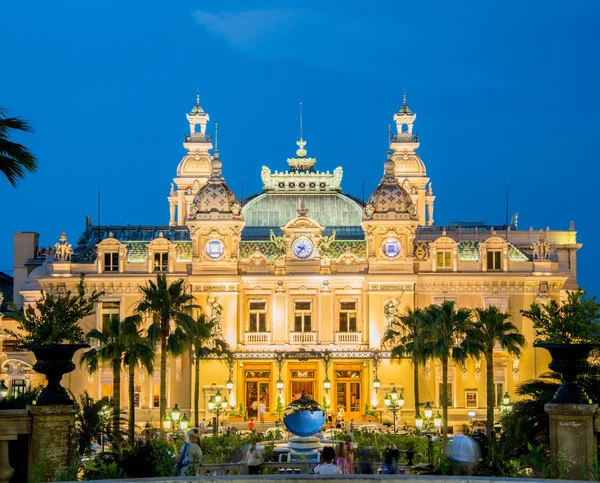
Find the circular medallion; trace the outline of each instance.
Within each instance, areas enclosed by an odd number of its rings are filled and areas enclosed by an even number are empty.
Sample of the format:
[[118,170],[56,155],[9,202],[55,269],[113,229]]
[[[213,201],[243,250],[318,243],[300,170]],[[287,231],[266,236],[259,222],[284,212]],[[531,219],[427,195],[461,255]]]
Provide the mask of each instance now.
[[397,239],[393,238],[388,238],[383,242],[382,246],[382,250],[384,255],[389,258],[396,258],[400,254],[401,248],[401,244]]
[[224,245],[222,241],[218,240],[212,240],[207,242],[205,246],[205,251],[208,256],[213,259],[218,259],[223,255],[224,251]]
[[299,237],[295,239],[292,245],[292,250],[295,256],[300,259],[306,259],[311,256],[314,250],[314,246],[312,242],[309,238],[305,237]]

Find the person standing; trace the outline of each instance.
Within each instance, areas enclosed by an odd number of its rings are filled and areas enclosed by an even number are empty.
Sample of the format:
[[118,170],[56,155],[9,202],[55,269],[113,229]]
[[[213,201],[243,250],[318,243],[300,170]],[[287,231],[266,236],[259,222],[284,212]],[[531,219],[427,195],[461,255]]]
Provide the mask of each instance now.
[[255,424],[252,418],[251,418],[247,426],[249,431],[254,432],[255,430]]
[[343,474],[350,474],[349,462],[348,461],[345,442],[340,442],[337,449],[335,463],[340,469]]
[[206,422],[205,417],[201,422],[200,424],[199,431],[201,437],[203,436],[206,430]]
[[246,459],[248,467],[248,471],[250,475],[259,475],[260,466],[263,461],[263,457],[262,453],[255,443],[252,443],[247,453]]
[[264,423],[264,419],[266,410],[265,400],[263,398],[260,403],[258,408],[259,414],[260,419],[261,423]]
[[186,433],[186,441],[182,446],[179,455],[176,460],[176,466],[181,476],[199,476],[201,467],[203,454],[199,444],[199,435],[192,429]]
[[473,465],[479,460],[480,454],[479,446],[474,439],[464,434],[458,433],[452,440],[449,449],[449,458],[453,464],[453,471],[454,475],[464,475],[468,476],[472,475]]
[[383,474],[395,474],[397,471],[398,460],[400,455],[399,451],[394,444],[390,444],[386,450],[384,457],[384,465]]
[[328,446],[323,448],[322,455],[322,459],[321,463],[316,466],[313,471],[315,474],[319,474],[323,475],[328,474],[343,474],[340,468],[334,464],[334,460],[337,456],[333,447]]

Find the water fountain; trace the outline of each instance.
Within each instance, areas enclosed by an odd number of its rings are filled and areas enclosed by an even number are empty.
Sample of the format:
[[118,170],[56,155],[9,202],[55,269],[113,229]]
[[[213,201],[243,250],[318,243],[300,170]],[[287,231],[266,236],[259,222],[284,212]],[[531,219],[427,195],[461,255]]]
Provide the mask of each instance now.
[[278,452],[289,452],[291,455],[291,461],[298,461],[303,460],[315,462],[319,462],[319,451],[323,446],[320,439],[315,436],[322,428],[325,422],[325,415],[319,404],[313,400],[304,396],[289,404],[285,411],[285,415],[283,421],[286,429],[295,436],[290,437],[287,445],[277,447]]

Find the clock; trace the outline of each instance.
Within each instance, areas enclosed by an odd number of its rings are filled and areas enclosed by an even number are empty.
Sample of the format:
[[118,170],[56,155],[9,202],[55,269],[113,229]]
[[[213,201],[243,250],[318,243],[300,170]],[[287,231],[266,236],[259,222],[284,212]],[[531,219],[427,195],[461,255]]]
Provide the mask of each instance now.
[[212,240],[207,242],[205,246],[205,251],[208,256],[213,259],[218,259],[223,255],[224,251],[224,245],[222,241],[218,240]]
[[392,259],[397,257],[400,253],[401,249],[401,245],[399,241],[395,238],[388,238],[383,242],[382,247],[383,254],[387,257]]
[[300,259],[305,259],[309,258],[312,254],[314,250],[314,246],[312,242],[309,238],[305,237],[298,237],[292,244],[292,250],[295,256]]

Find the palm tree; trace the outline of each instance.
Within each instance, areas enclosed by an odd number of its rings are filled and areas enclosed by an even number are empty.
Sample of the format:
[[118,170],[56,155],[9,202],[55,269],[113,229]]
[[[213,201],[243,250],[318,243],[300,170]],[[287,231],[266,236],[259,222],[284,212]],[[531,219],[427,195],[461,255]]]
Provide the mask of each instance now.
[[421,335],[423,323],[423,309],[415,308],[417,309],[408,309],[406,315],[391,319],[382,339],[382,345],[388,345],[395,344],[391,350],[392,357],[399,357],[397,358],[409,357],[412,359],[415,408],[415,413],[418,413],[419,403],[419,384],[418,380],[419,372],[419,363],[423,362],[421,345],[422,341]]
[[486,363],[487,416],[486,423],[486,433],[489,439],[491,439],[494,422],[494,416],[495,396],[493,374],[493,354],[495,345],[498,344],[511,355],[519,356],[525,343],[525,338],[511,321],[509,313],[499,311],[497,307],[491,306],[486,309],[477,308],[475,311],[476,320],[474,324],[474,329],[472,334],[474,338],[474,346],[478,341],[484,354]]
[[472,344],[472,339],[467,335],[471,330],[472,325],[471,318],[471,311],[463,307],[456,310],[454,301],[446,301],[441,305],[431,305],[423,310],[423,324],[421,336],[423,340],[423,361],[430,358],[439,359],[442,365],[442,443],[444,455],[446,454],[447,446],[448,402],[448,369],[450,360],[459,363],[464,363],[468,357],[478,353],[478,348]]
[[0,109],[0,170],[7,178],[11,185],[16,186],[18,181],[24,178],[26,172],[35,172],[37,168],[37,162],[36,158],[27,147],[9,140],[12,131],[33,132],[31,125],[26,121],[18,117],[6,117],[4,109]]
[[131,445],[133,445],[135,440],[135,371],[136,366],[147,369],[148,374],[152,374],[154,369],[154,361],[156,353],[155,346],[148,339],[143,336],[143,331],[139,328],[142,318],[138,315],[129,317],[124,321],[123,334],[125,338],[125,349],[123,355],[123,361],[128,370],[128,410],[129,414],[128,429],[128,437]]
[[79,398],[80,411],[75,415],[75,434],[79,454],[84,455],[92,453],[92,446],[95,442],[99,442],[103,436],[108,422],[109,422],[104,409],[108,402],[107,398],[102,398],[96,401],[85,391]]
[[132,322],[125,318],[122,323],[118,315],[113,315],[109,320],[105,321],[101,329],[92,329],[85,335],[88,341],[98,341],[99,345],[90,349],[82,354],[80,365],[85,365],[90,374],[97,372],[101,362],[110,365],[113,375],[113,397],[111,403],[112,410],[113,444],[118,445],[120,433],[120,413],[121,381],[120,376],[123,360],[123,356],[127,348],[126,326]]
[[[186,323],[186,318],[190,317],[190,313],[196,306],[192,304],[193,300],[193,295],[186,293],[185,281],[181,278],[169,284],[165,274],[158,274],[156,283],[150,280],[147,285],[140,287],[143,297],[138,304],[136,311],[140,314],[144,314],[153,318],[148,330],[148,339],[155,344],[160,340],[160,433],[164,433],[162,422],[166,412],[166,387],[167,353],[174,355],[181,355],[188,344],[181,326]],[[171,328],[171,322],[174,322],[174,329]]]
[[199,410],[200,378],[200,363],[202,359],[209,358],[215,358],[223,360],[232,358],[232,353],[227,343],[223,340],[215,335],[215,329],[218,322],[208,319],[203,312],[195,320],[191,317],[183,317],[181,320],[181,327],[186,337],[190,344],[190,354],[193,360],[194,366],[194,399],[193,403],[194,409],[194,425],[199,428]]

